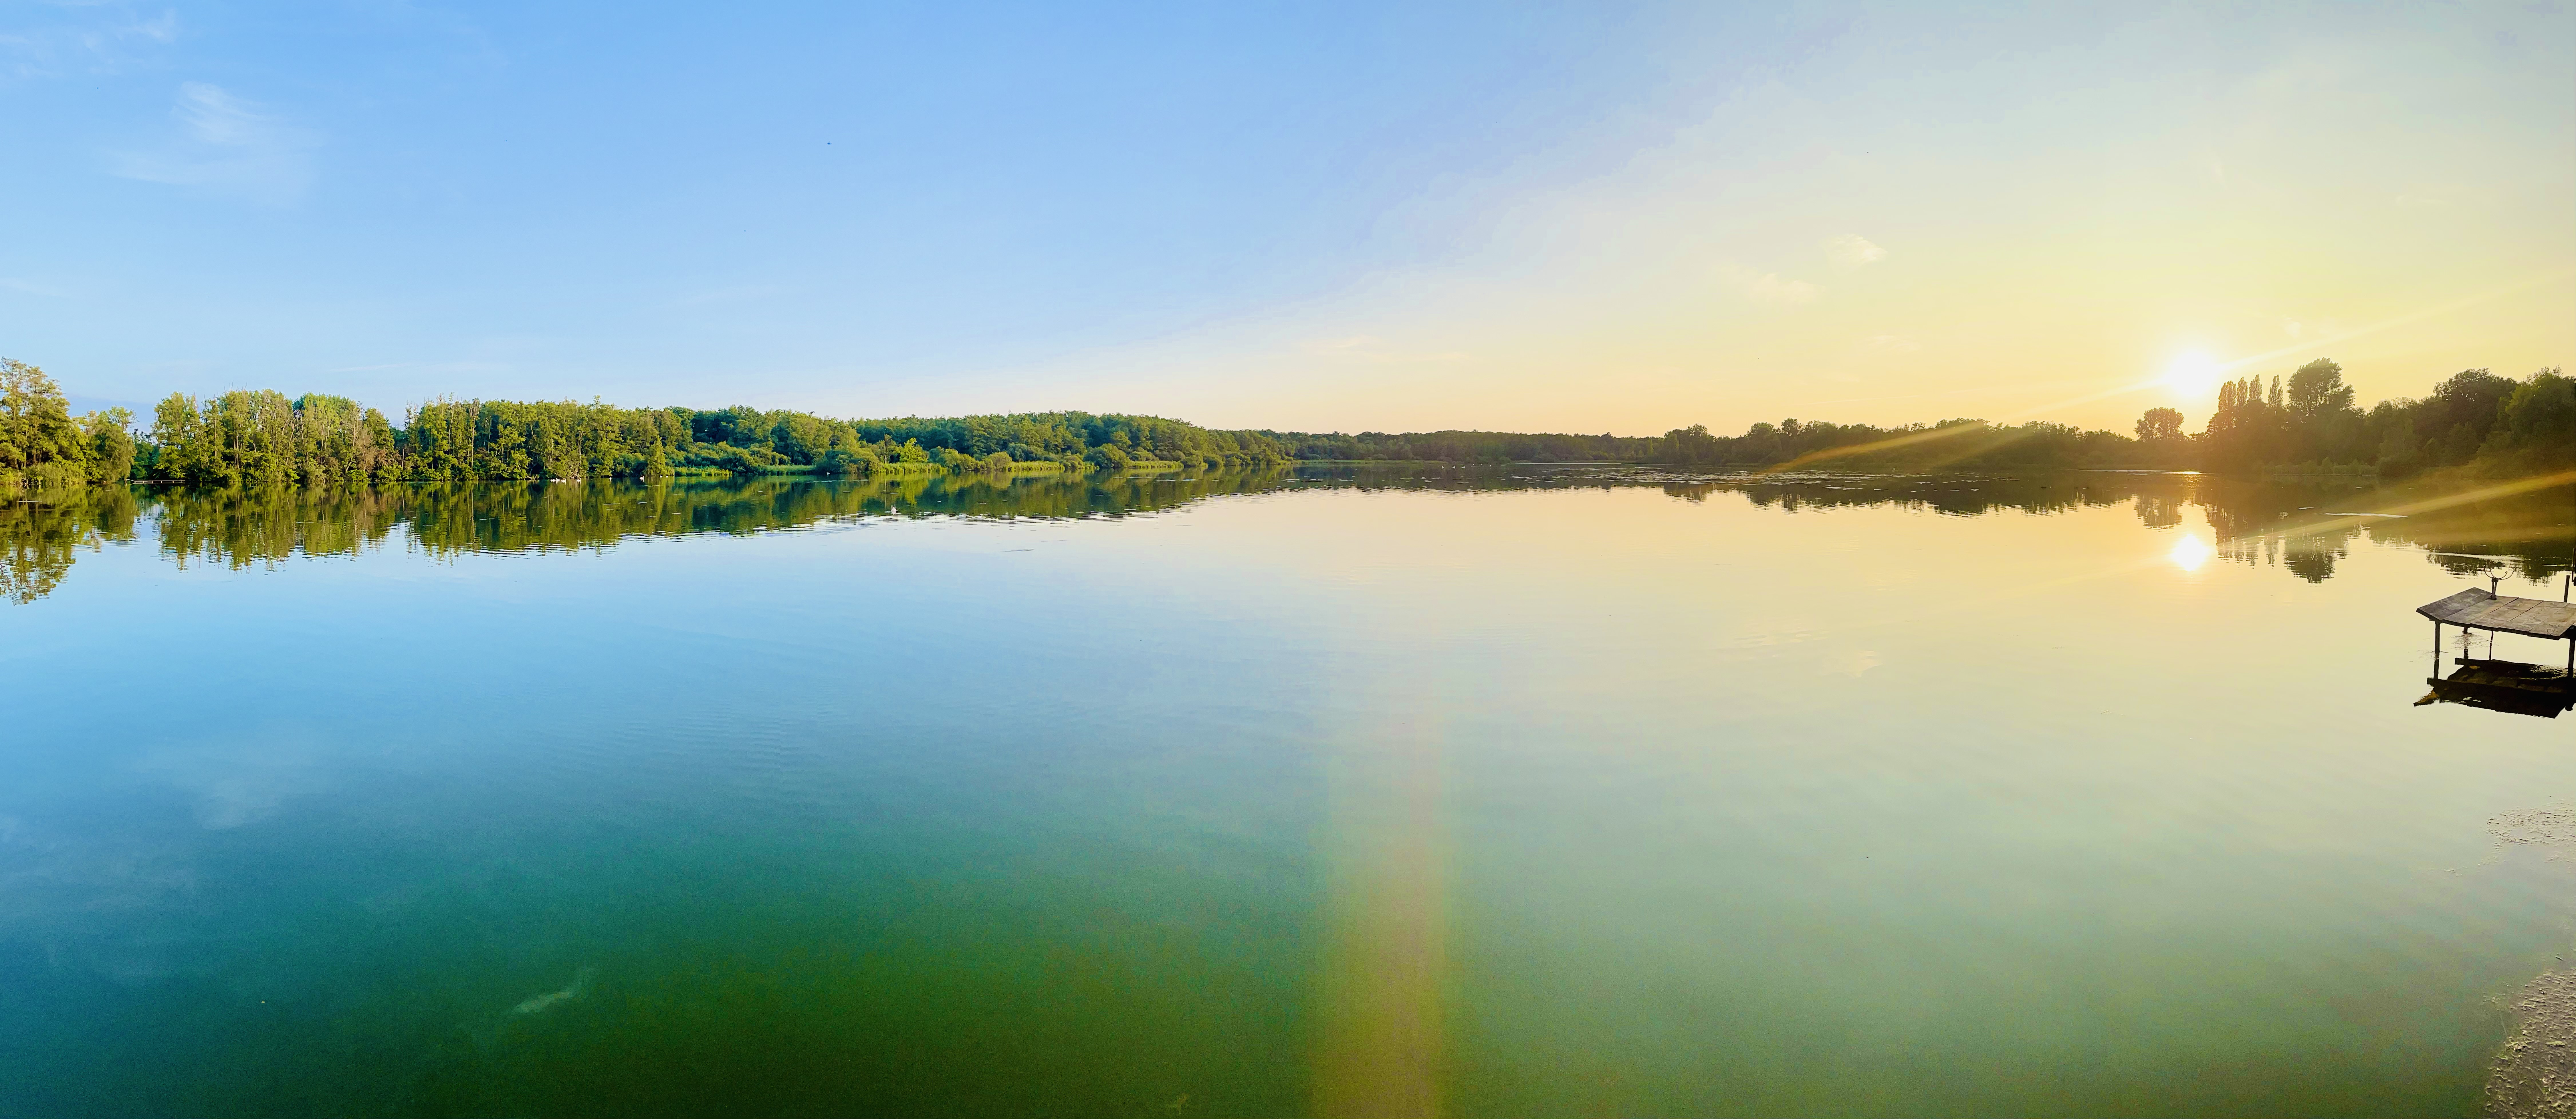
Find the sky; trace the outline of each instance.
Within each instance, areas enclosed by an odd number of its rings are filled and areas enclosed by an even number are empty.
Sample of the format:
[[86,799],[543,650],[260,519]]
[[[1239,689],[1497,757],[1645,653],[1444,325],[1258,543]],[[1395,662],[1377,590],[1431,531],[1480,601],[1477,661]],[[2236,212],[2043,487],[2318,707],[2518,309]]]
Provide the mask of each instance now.
[[1465,428],[1653,434],[1696,422],[1723,433],[1789,417],[1887,424],[1968,416],[2126,429],[2144,407],[2177,406],[2197,430],[2213,391],[2164,378],[2177,362],[2271,376],[2331,355],[2369,403],[2476,366],[2515,376],[2576,362],[2576,4],[1910,5],[1777,4],[686,4],[141,3],[0,1],[0,354],[42,366],[80,402],[135,403],[242,387],[346,394],[391,412],[438,396],[797,408],[845,417],[1062,409],[1156,413],[1214,426],[1329,431]]

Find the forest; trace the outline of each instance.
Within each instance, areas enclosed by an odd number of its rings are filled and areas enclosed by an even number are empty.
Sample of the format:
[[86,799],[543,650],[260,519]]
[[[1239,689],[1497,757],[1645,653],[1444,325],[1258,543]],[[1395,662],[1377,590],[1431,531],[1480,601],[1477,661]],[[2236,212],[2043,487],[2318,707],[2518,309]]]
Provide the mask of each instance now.
[[2423,398],[2398,398],[2360,409],[2338,363],[2321,358],[2268,381],[2254,376],[2224,384],[2203,431],[2186,434],[2186,417],[2172,408],[2149,408],[2127,434],[2035,421],[2012,426],[1965,418],[1893,427],[1794,420],[1754,423],[1740,436],[1715,435],[1697,424],[1655,437],[1536,435],[1466,431],[1358,435],[1263,432],[1301,460],[1452,462],[1622,462],[1767,467],[1816,465],[1999,469],[2094,466],[2201,470],[2239,474],[2271,472],[2364,473],[2395,479],[2439,467],[2469,467],[2488,474],[2523,473],[2576,466],[2576,383],[2554,367],[2517,379],[2474,368],[2441,379]]
[[57,486],[131,479],[215,486],[809,474],[868,477],[1193,469],[1303,462],[1532,463],[1619,462],[1789,469],[1822,466],[1922,469],[2163,468],[2242,474],[2297,472],[2403,477],[2442,467],[2487,474],[2531,473],[2576,466],[2576,383],[2553,367],[2519,379],[2473,368],[2438,381],[2426,395],[2359,407],[2338,363],[2322,358],[2267,380],[2251,376],[2224,384],[2201,432],[2189,433],[2178,410],[2149,408],[2127,434],[2039,421],[2008,425],[1967,418],[1892,427],[1787,419],[1723,437],[1697,425],[1643,437],[1462,431],[1340,434],[1213,430],[1161,417],[1073,412],[843,421],[787,410],[617,407],[603,403],[438,400],[407,410],[400,423],[342,396],[238,390],[203,399],[176,393],[158,403],[146,427],[122,407],[71,415],[64,392],[38,367],[0,358],[0,487]]
[[1260,433],[1217,431],[1158,417],[1075,412],[848,421],[795,412],[753,409],[624,408],[602,403],[439,400],[408,410],[399,427],[379,411],[338,396],[240,390],[202,399],[176,393],[158,403],[146,429],[121,407],[73,416],[59,387],[38,367],[0,358],[0,486],[53,485],[129,479],[215,486],[606,478],[661,479],[684,475],[817,474],[839,476],[897,476],[910,473],[1052,473],[1065,471],[1202,469],[1279,463],[1288,457],[1284,446]]

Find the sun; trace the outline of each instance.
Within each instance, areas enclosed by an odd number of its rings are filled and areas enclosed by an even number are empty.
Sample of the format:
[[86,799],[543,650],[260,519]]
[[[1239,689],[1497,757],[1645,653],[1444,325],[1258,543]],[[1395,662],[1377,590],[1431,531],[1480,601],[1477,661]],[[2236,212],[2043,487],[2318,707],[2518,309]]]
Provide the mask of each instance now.
[[2185,395],[2198,396],[2211,391],[2221,379],[2222,371],[2219,362],[2203,353],[2187,352],[2175,357],[2168,366],[2161,380],[2165,385]]

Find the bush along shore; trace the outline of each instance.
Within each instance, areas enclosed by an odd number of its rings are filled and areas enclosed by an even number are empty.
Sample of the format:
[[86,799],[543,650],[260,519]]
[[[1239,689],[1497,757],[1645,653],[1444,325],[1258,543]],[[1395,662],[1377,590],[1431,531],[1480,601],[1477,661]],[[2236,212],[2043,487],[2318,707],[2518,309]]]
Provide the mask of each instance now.
[[2489,477],[2576,468],[2576,381],[2551,368],[2517,380],[2475,368],[2440,379],[2423,399],[2399,398],[2360,409],[2336,362],[2319,358],[2283,376],[2226,382],[2201,432],[2185,432],[2185,416],[2171,408],[2147,409],[2127,435],[2038,421],[2010,426],[1969,418],[1893,427],[1789,419],[1723,437],[1697,425],[1654,436],[1442,432],[1337,434],[1211,429],[1160,417],[1076,412],[838,421],[801,412],[442,399],[407,410],[400,425],[344,397],[240,390],[201,400],[176,393],[157,404],[146,426],[121,407],[72,416],[61,390],[38,367],[0,358],[0,489],[136,479],[212,485],[764,475],[895,476],[924,473],[1020,474],[1099,470],[1177,470],[1319,461],[1481,463],[1619,462],[1780,469],[2008,470],[2089,467],[2192,469],[2235,474],[2395,478],[2437,469]]

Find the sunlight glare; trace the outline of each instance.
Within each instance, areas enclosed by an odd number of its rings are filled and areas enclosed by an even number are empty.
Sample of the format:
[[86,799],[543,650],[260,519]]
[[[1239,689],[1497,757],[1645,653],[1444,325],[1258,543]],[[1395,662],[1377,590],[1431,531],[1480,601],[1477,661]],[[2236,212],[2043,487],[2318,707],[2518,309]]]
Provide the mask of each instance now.
[[2180,538],[2169,552],[2168,557],[2177,567],[2186,572],[2197,572],[2214,554],[2214,550],[2197,536],[2187,534]]
[[2200,396],[2212,391],[2222,377],[2222,368],[2219,362],[2205,354],[2197,352],[2187,352],[2174,358],[2167,368],[2162,379],[2167,386],[2185,395]]

